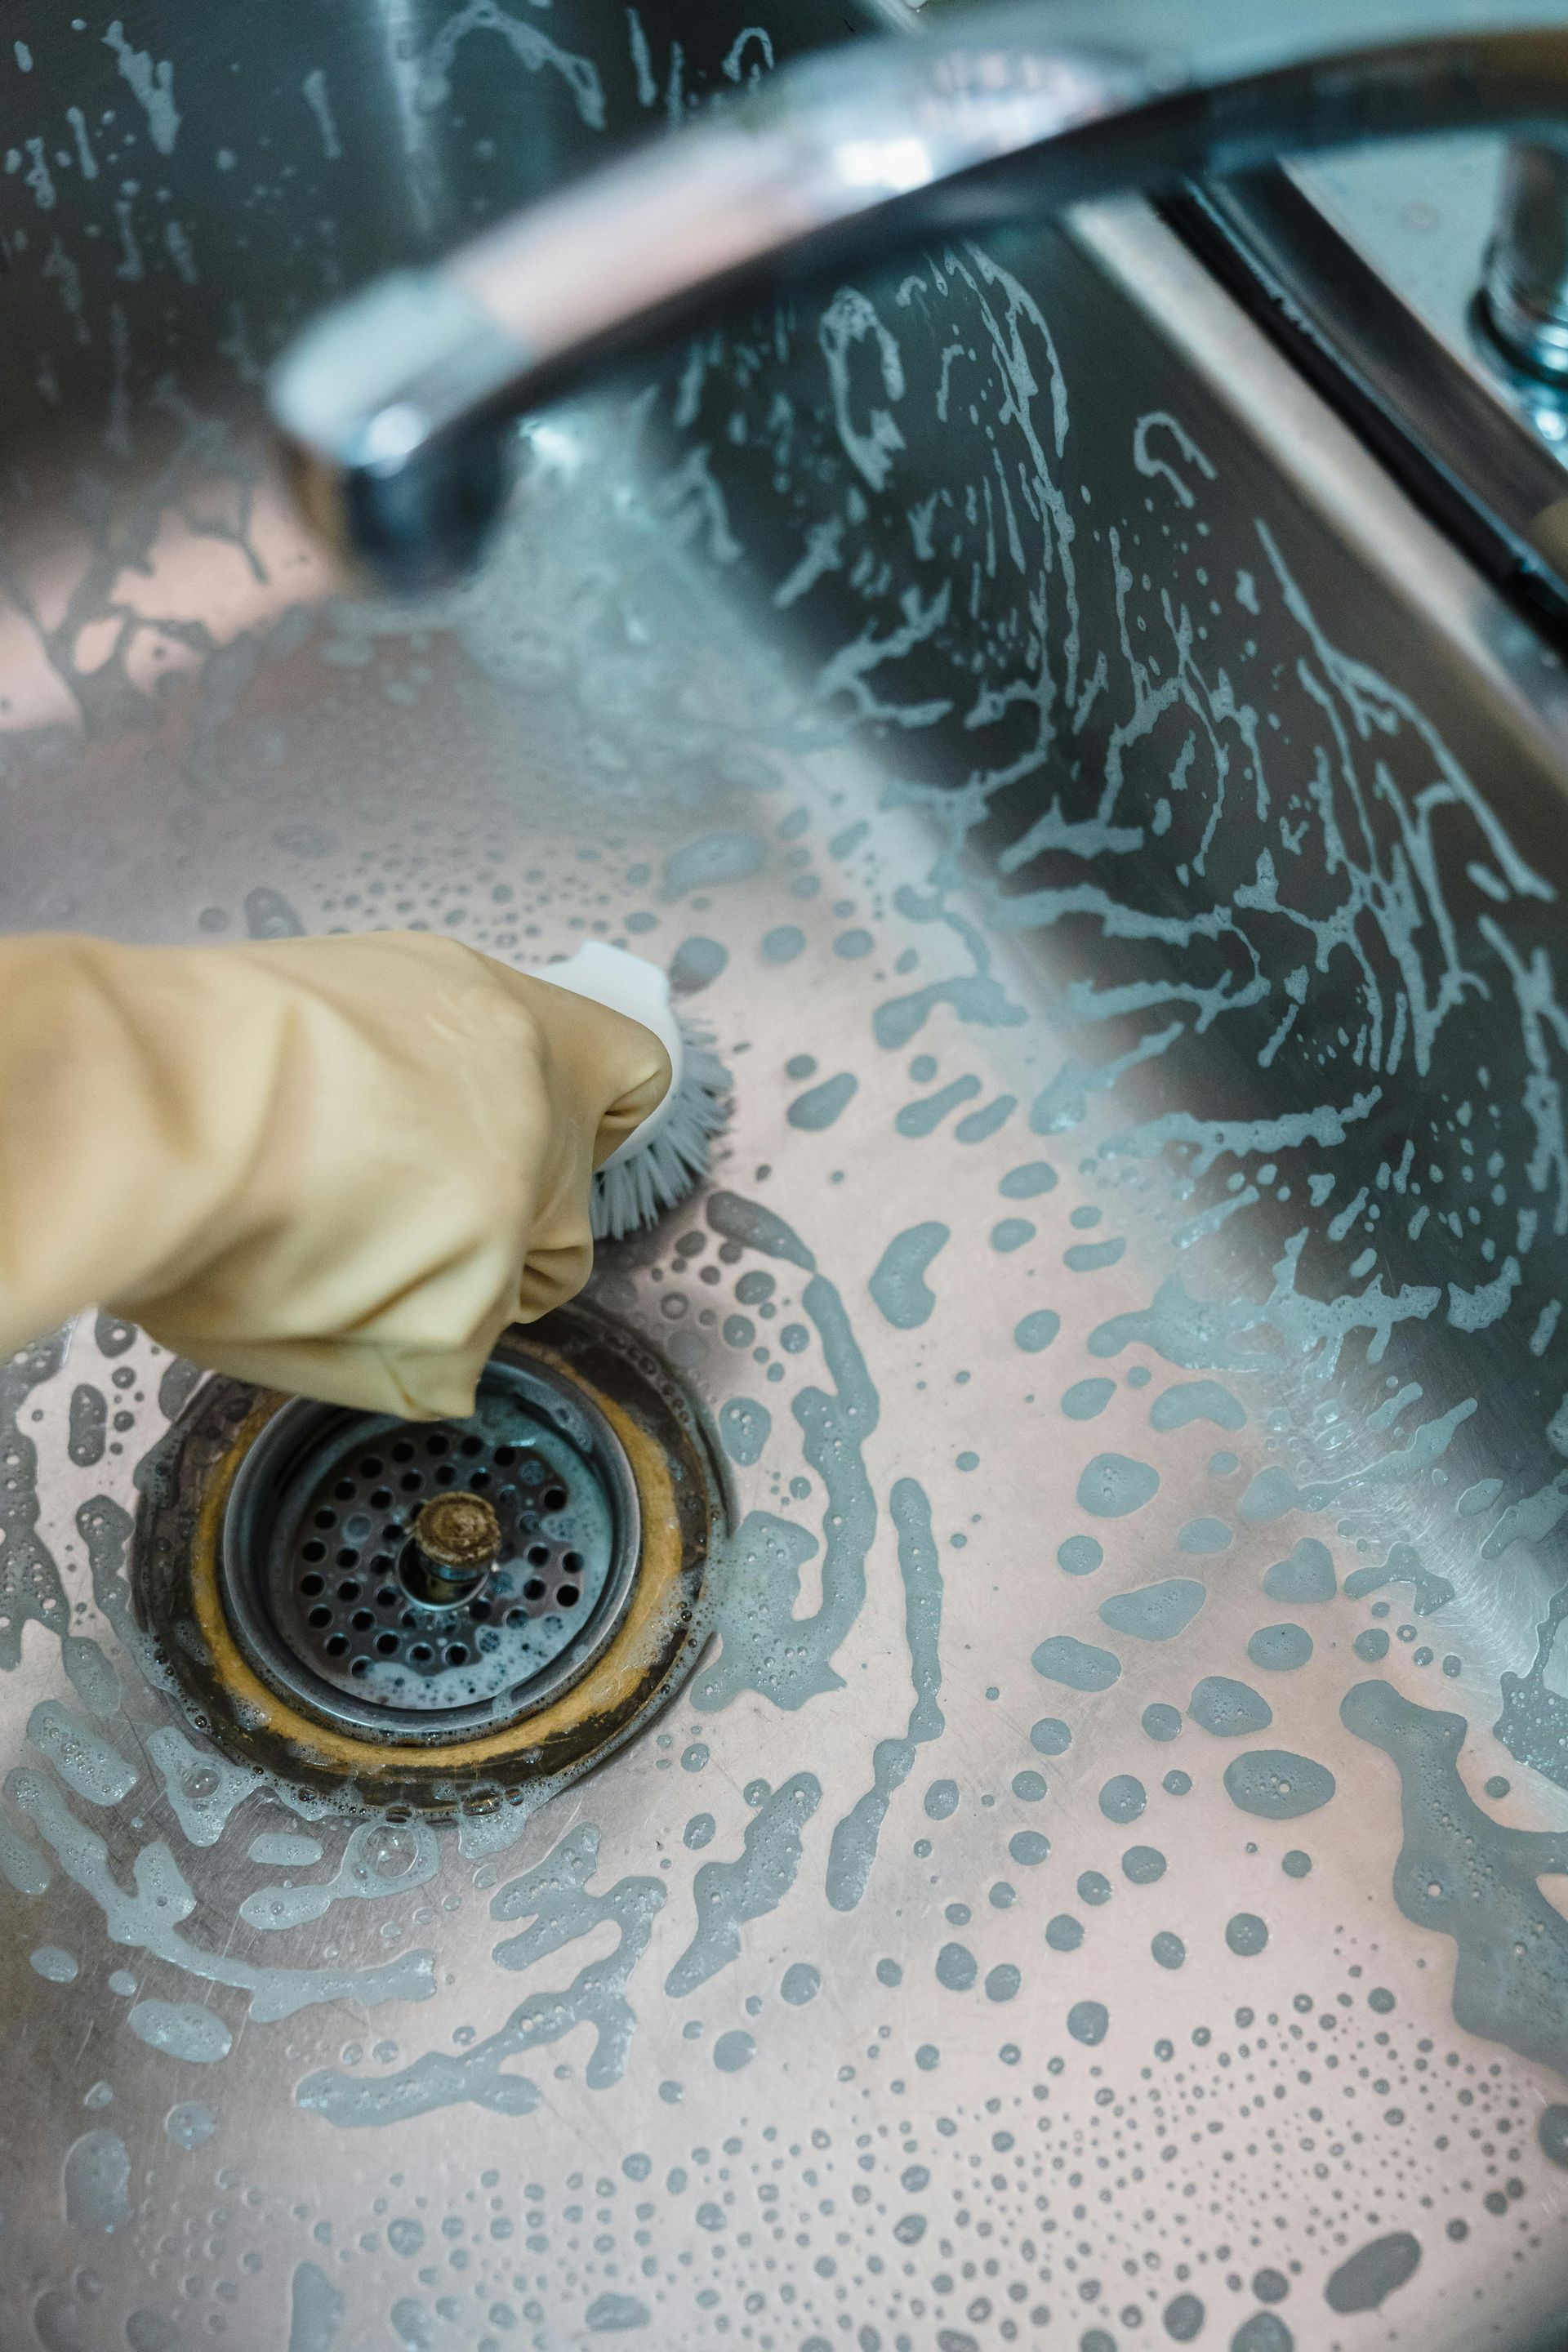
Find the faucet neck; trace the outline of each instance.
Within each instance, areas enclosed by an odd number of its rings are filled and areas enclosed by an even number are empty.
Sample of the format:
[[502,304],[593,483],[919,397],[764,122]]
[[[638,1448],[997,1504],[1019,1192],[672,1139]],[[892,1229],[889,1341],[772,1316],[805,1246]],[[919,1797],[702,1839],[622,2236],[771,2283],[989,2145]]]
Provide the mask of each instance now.
[[[835,268],[930,234],[966,234],[1119,189],[1167,185],[1187,173],[1228,174],[1287,153],[1415,131],[1500,124],[1530,133],[1541,156],[1568,130],[1568,0],[1320,0],[1283,13],[1247,0],[1013,0],[915,36],[872,38],[786,67],[753,93],[647,144],[475,239],[436,270],[391,278],[330,311],[287,352],[271,380],[272,411],[310,475],[317,510],[338,515],[341,534],[384,571],[427,578],[473,552],[488,476],[478,456],[509,418],[565,389],[605,357],[691,325],[728,298]],[[1521,191],[1521,221],[1532,216],[1532,184]]]

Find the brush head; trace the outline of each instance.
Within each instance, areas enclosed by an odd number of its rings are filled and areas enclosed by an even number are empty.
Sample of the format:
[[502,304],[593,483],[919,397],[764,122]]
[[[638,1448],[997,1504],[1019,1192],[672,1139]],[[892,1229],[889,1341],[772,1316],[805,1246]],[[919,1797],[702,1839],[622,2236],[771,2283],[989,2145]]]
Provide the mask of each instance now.
[[[661,1214],[686,1200],[709,1172],[714,1139],[728,1122],[730,1076],[704,1034],[681,1022],[679,1057],[671,1056],[674,1076],[664,1104],[594,1176],[590,1213],[594,1238],[614,1240],[656,1223]],[[655,1131],[644,1141],[644,1129],[657,1127]]]
[[730,1078],[706,1032],[679,1017],[671,1003],[668,977],[658,966],[626,950],[594,941],[539,975],[637,1021],[658,1035],[669,1055],[672,1080],[663,1101],[593,1177],[591,1228],[596,1240],[617,1239],[657,1222],[659,1216],[687,1199],[709,1171],[713,1140],[728,1122]]

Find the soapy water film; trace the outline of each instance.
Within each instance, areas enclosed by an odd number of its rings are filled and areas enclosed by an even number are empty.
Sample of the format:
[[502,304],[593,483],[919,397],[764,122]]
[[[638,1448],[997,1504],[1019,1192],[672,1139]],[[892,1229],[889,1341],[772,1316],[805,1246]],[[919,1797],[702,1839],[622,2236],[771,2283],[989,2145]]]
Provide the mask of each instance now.
[[[0,1870],[35,1974],[113,2012],[60,2176],[71,2255],[26,2305],[44,2352],[113,2339],[95,2320],[92,2263],[119,2242],[147,2284],[123,2326],[132,2351],[261,2339],[302,2352],[574,2339],[776,2346],[1214,2341],[1257,2352],[1338,2341],[1473,2238],[1540,2226],[1568,2110],[1506,2063],[1568,2074],[1568,1929],[1541,1885],[1568,1856],[1555,1604],[1546,1606],[1552,1528],[1568,1509],[1568,1412],[1552,1372],[1568,1187],[1552,898],[1404,688],[1364,668],[1309,597],[1279,531],[1262,520],[1238,560],[1202,420],[1170,409],[1136,418],[1114,511],[1075,462],[1075,406],[1045,310],[1002,262],[975,247],[701,342],[666,390],[562,413],[531,434],[527,496],[484,587],[411,615],[375,605],[300,611],[208,657],[184,757],[194,785],[239,793],[278,751],[245,718],[268,665],[315,665],[319,698],[285,756],[370,724],[372,679],[393,740],[444,666],[470,664],[524,710],[534,806],[555,811],[559,838],[480,852],[461,807],[339,856],[352,808],[282,828],[211,935],[450,921],[460,937],[527,958],[571,945],[579,928],[669,957],[736,1058],[742,1129],[713,1192],[647,1247],[605,1262],[597,1295],[643,1321],[710,1401],[743,1506],[713,1644],[653,1743],[628,1813],[592,1780],[530,1821],[358,1824],[237,1769],[174,1724],[138,1733],[137,1686],[158,1664],[131,1619],[132,1470],[188,1372],[111,1318],[38,1345],[5,1381],[0,1641],[15,1667],[29,1624],[58,1640],[69,1692],[39,1703],[8,1781]],[[363,2210],[247,2184],[243,2134],[216,2177],[221,2200],[165,2244],[169,2165],[221,2143],[226,2086],[241,2034],[288,2036],[288,2095],[330,2178],[339,2138],[419,2117],[516,2119],[509,2163],[453,2187],[460,2137],[442,2140],[440,2178],[389,2167]],[[1439,1940],[1461,2033],[1405,2023],[1394,1946],[1378,1967],[1352,1927],[1330,1938],[1312,1909],[1361,1799],[1346,1770],[1403,1809],[1392,1895]],[[114,2124],[127,2037],[167,2072],[166,2149],[132,2153]],[[439,2036],[420,2029],[459,1948],[443,1904],[493,1920],[484,1980]],[[1538,1428],[1483,1444],[1500,1340],[1540,1368]],[[1219,1787],[1254,1859],[1215,1881],[1183,1809]],[[1489,1605],[1500,1574],[1542,1576],[1539,1642]],[[110,605],[126,544],[107,542],[62,648]],[[854,1021],[792,1020],[790,991],[821,970]],[[96,1473],[70,1521],[47,1518],[51,1466]],[[990,1419],[1017,1411],[1037,1458],[997,1460]],[[977,1749],[952,1738],[1000,1700],[1018,1729]],[[352,2004],[358,2039],[310,2040],[313,2011]],[[1460,1773],[1465,1741],[1497,1749],[1481,1802]],[[273,2200],[263,2256],[235,2217],[245,2196]],[[1472,1459],[1518,1462],[1512,1483],[1467,1476]],[[780,615],[764,646],[731,615]]]

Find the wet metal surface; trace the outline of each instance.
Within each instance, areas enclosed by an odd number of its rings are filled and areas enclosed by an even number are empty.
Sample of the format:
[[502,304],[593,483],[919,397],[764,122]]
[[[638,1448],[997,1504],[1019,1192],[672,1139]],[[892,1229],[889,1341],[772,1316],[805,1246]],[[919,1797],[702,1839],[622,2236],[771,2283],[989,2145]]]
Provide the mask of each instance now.
[[[339,2352],[595,2344],[911,2352],[1212,2344],[1237,2352],[1553,2344],[1560,2322],[1568,2104],[1568,1685],[1558,1654],[1567,1480],[1560,666],[1411,513],[1170,236],[1136,206],[1031,238],[945,248],[731,329],[530,428],[519,509],[479,585],[413,608],[341,596],[298,531],[256,436],[256,355],[325,290],[334,237],[363,271],[405,236],[403,215],[327,194],[362,131],[437,239],[459,211],[502,201],[479,143],[527,121],[542,174],[625,127],[767,67],[766,35],[484,7],[414,19],[359,67],[303,8],[264,110],[239,106],[153,14],[33,40],[7,89],[19,163],[0,186],[17,320],[4,362],[19,425],[5,545],[5,920],[204,939],[420,921],[531,963],[597,933],[666,960],[735,1076],[736,1117],[707,1193],[650,1237],[600,1254],[595,1307],[657,1343],[712,1417],[738,1505],[708,1651],[659,1720],[548,1803],[458,1822],[353,1815],[204,1738],[130,1606],[129,1545],[150,1452],[193,1400],[190,1370],[104,1316],[26,1350],[5,1371],[0,1497],[0,1983],[11,2023],[0,2336],[51,2352],[229,2345]],[[239,322],[200,202],[223,170],[261,283]]]

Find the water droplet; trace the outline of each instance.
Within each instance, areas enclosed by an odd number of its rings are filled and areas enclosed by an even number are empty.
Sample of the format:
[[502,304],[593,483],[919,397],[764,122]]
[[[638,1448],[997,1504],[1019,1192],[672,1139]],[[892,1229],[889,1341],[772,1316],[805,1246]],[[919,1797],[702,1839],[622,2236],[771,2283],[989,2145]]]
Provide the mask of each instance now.
[[364,1843],[363,1857],[370,1868],[384,1879],[401,1875],[412,1866],[417,1855],[417,1842],[411,1830],[396,1825],[387,1825],[374,1831]]

